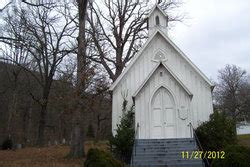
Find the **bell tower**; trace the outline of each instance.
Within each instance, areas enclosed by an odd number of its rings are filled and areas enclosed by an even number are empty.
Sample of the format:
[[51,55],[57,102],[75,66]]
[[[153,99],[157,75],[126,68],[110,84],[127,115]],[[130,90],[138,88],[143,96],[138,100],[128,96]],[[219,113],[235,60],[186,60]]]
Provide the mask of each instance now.
[[160,4],[156,4],[151,11],[148,16],[148,34],[149,32],[148,36],[151,36],[156,30],[160,30],[164,32],[166,34],[167,34],[168,26],[169,18],[168,20],[168,15],[163,11],[159,5]]

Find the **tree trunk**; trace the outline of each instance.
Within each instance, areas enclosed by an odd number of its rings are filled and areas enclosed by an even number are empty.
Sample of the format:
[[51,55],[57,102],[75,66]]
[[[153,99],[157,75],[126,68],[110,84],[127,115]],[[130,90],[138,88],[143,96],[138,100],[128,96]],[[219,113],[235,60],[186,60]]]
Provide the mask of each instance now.
[[[71,149],[72,152],[70,154],[74,157],[82,157],[83,155],[83,149],[80,148],[84,147],[82,145],[82,141],[79,139],[83,137],[82,136],[81,129],[79,124],[77,124],[74,128],[72,133],[73,137],[71,138],[76,139],[70,142],[72,142],[71,145],[72,148]],[[77,136],[81,136],[80,138]]]
[[37,145],[41,147],[44,145],[44,135],[46,123],[47,110],[48,102],[51,86],[53,79],[51,76],[48,81],[47,81],[45,86],[43,90],[43,94],[42,98],[43,97],[41,101],[40,102],[41,109],[40,112],[40,116],[38,132]]
[[84,146],[83,131],[80,129],[83,129],[83,124],[82,127],[80,123],[82,112],[83,107],[84,96],[83,96],[85,89],[86,69],[86,51],[85,30],[85,23],[86,19],[87,9],[88,0],[78,0],[79,23],[78,47],[77,62],[77,76],[76,99],[76,109],[74,115],[73,124],[73,128],[71,136],[71,143],[70,152],[68,156],[69,157],[73,158],[77,158],[85,156],[84,150]]
[[16,124],[13,122],[13,118],[14,118],[16,114],[17,102],[17,91],[15,87],[14,90],[12,97],[12,100],[10,104],[9,105],[9,113],[7,125],[7,134],[10,136],[14,135],[13,134],[13,124]]
[[41,107],[40,115],[39,126],[38,132],[37,145],[39,146],[43,146],[44,144],[44,135],[45,127],[46,119],[45,121],[46,117],[46,114],[47,104],[43,104]]
[[9,108],[9,114],[7,124],[7,131],[8,137],[12,138],[13,139],[15,138],[14,134],[16,134],[13,132],[17,132],[14,129],[15,122],[14,122],[16,117],[17,109],[18,97],[17,80],[18,80],[17,75],[14,74],[14,84],[12,98],[8,108]]
[[[84,147],[84,143],[83,132],[82,127],[80,123],[80,119],[79,118],[75,118],[75,120],[73,122],[73,127],[71,135],[70,152],[68,156],[68,157],[73,158],[80,158],[85,156]],[[79,117],[81,113],[81,111],[77,111],[78,115]]]
[[32,107],[32,101],[28,102],[30,103],[27,109],[27,111],[25,111],[25,115],[23,119],[23,140],[26,145],[29,145],[31,141],[30,142],[31,137],[30,132],[31,134],[31,123],[32,109],[33,105]]

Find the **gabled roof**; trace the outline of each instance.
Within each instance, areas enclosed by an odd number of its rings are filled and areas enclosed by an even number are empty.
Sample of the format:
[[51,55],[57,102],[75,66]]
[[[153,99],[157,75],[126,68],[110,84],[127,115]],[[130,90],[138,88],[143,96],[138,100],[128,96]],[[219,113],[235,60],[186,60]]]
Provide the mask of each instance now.
[[160,9],[158,10],[166,17],[168,17],[168,15],[163,11],[159,5],[160,4],[155,4],[153,8],[148,15],[148,19],[156,9]]
[[110,86],[109,90],[111,90],[112,91],[120,81],[123,77],[128,71],[136,61],[138,58],[146,48],[153,38],[157,33],[157,31],[155,32],[151,35],[143,46],[131,60],[131,61],[125,69],[119,76],[114,83]]
[[156,35],[156,34],[160,34],[175,50],[179,53],[181,57],[187,61],[190,65],[192,67],[193,67],[196,72],[212,87],[214,86],[213,84],[201,71],[184,53],[178,48],[166,34],[159,29],[157,29],[149,38],[142,48],[140,50],[134,57],[129,64],[122,73],[110,87],[109,91],[110,90],[113,91],[114,89],[121,80],[133,65],[136,61],[142,54],[142,53],[148,45]]
[[159,67],[160,66],[162,65],[170,74],[180,85],[192,99],[193,95],[190,90],[186,87],[176,75],[164,64],[165,63],[160,62],[158,63],[157,64],[150,73],[141,85],[134,93],[132,96],[134,98],[135,98],[145,85],[154,73]]

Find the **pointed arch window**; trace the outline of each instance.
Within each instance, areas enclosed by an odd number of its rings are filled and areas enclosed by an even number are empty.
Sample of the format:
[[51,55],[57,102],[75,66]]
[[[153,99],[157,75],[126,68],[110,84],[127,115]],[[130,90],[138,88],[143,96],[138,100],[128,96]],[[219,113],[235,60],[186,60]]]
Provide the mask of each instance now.
[[157,16],[155,17],[156,25],[160,25],[160,23],[159,16]]

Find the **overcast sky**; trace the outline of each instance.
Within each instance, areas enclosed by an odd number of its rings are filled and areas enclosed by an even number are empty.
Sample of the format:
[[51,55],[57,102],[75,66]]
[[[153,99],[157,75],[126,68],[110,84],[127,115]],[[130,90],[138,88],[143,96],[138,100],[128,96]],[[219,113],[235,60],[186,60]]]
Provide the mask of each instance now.
[[[250,4],[250,0],[183,0],[184,4],[180,11],[183,12],[187,12],[189,19],[185,21],[185,24],[181,23],[177,24],[170,32],[170,36],[172,39],[178,46],[207,76],[209,78],[216,80],[218,70],[222,68],[227,64],[234,64],[247,70],[250,75]],[[1,0],[0,6],[2,6],[6,0]]]
[[170,33],[171,38],[184,53],[208,76],[206,77],[216,80],[217,76],[217,71],[222,68],[227,64],[234,64],[247,70],[250,75],[250,1],[248,0],[201,0],[184,0],[185,3],[181,10],[187,12],[189,18],[184,24],[180,23],[176,25]]

